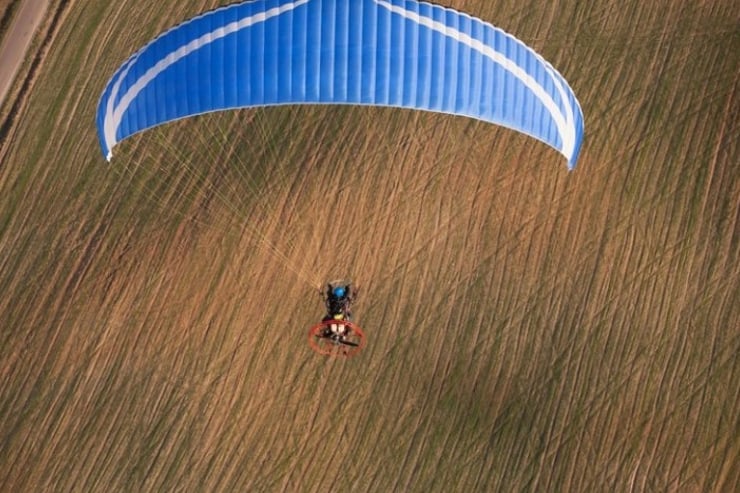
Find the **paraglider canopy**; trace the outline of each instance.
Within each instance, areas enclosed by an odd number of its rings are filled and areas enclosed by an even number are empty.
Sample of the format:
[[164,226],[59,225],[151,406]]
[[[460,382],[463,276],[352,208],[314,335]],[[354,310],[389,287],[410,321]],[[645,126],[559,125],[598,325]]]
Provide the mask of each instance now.
[[213,10],[168,30],[142,48],[120,67],[106,86],[98,105],[97,120],[100,144],[105,157],[110,161],[114,146],[126,137],[157,125],[193,115],[226,109],[285,104],[356,104],[400,107],[461,115],[509,127],[543,141],[566,157],[569,169],[575,167],[583,136],[583,116],[579,103],[565,79],[535,51],[504,31],[469,15],[435,5],[408,0],[255,0]]

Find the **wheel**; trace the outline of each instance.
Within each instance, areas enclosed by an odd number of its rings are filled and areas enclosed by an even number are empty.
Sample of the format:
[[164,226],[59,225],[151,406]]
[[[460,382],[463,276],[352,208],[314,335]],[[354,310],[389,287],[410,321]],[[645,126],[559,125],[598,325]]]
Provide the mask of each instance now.
[[355,355],[363,349],[366,341],[364,333],[361,328],[352,322],[344,320],[340,321],[330,319],[317,324],[310,329],[308,335],[310,347],[316,352],[323,355],[337,357],[350,357]]

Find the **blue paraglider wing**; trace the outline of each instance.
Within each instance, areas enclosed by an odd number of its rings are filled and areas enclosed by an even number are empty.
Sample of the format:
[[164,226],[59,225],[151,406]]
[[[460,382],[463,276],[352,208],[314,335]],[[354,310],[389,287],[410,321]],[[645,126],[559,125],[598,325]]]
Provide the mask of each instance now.
[[408,0],[257,0],[216,9],[168,30],[141,49],[117,70],[102,94],[97,113],[97,123],[102,151],[110,161],[113,147],[128,136],[163,123],[202,113],[234,108],[284,104],[357,104],[401,107],[462,115],[509,127],[547,143],[565,156],[571,169],[576,163],[583,135],[583,117],[580,106],[566,80],[537,53],[512,36],[474,17],[435,5]]

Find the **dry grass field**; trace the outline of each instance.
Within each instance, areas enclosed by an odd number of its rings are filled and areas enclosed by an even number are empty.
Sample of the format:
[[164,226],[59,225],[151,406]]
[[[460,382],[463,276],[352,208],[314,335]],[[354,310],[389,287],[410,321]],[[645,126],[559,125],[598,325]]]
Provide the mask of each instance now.
[[[202,491],[297,492],[646,491],[731,492],[740,489],[740,17],[736,1],[617,1],[452,0],[448,3],[499,25],[535,47],[569,79],[584,108],[587,134],[578,168],[570,174],[558,153],[514,132],[462,118],[390,109],[341,107],[286,107],[207,115],[156,129],[123,142],[111,165],[105,163],[97,143],[94,116],[98,95],[117,66],[157,32],[220,2],[55,1],[49,15],[59,15],[46,52],[0,146],[0,491]],[[370,339],[365,351],[350,360],[325,359],[306,345],[306,330],[323,315],[316,285],[344,275],[357,280],[362,290],[354,315]]]

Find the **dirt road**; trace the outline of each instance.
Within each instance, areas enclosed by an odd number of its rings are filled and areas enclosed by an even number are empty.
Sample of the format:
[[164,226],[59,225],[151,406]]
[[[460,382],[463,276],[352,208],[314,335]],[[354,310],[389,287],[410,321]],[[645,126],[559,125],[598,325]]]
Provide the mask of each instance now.
[[34,34],[48,8],[49,0],[24,0],[0,46],[0,104],[2,104],[30,45]]

